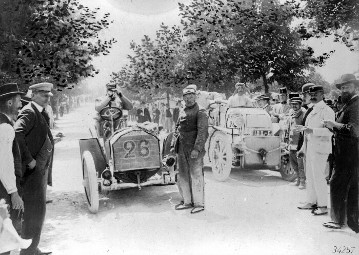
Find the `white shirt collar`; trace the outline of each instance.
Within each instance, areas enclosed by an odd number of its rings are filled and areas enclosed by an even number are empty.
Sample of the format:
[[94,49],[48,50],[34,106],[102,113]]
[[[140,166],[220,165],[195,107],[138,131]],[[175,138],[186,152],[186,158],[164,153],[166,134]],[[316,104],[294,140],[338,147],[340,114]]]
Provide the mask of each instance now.
[[44,107],[40,106],[40,105],[33,101],[32,102],[41,114],[42,110],[43,112]]
[[12,124],[13,122],[12,118],[8,115],[9,114],[3,113],[8,119]]

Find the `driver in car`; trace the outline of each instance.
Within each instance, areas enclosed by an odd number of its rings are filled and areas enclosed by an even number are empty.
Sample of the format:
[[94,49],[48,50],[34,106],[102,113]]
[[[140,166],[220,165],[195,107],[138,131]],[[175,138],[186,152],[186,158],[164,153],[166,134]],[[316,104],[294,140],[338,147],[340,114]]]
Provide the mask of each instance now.
[[247,89],[246,85],[243,83],[238,82],[238,83],[235,84],[235,91],[233,95],[228,99],[228,106],[229,108],[238,107],[253,107],[253,104],[250,98],[245,94]]
[[[133,105],[129,99],[123,95],[119,87],[113,84],[107,84],[106,87],[107,91],[105,96],[98,98],[95,99],[95,109],[97,113],[96,122],[96,129],[98,130],[99,134],[100,136],[101,134],[100,132],[101,128],[102,120],[100,116],[100,112],[106,107],[117,107],[121,109],[122,110],[131,110],[133,107]],[[115,123],[115,126],[117,126],[117,123]]]

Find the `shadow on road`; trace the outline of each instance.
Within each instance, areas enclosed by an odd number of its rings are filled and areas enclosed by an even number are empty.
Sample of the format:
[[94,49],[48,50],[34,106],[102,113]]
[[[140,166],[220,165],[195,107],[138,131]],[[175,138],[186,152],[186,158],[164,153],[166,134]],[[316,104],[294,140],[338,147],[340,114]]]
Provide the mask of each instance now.
[[[283,180],[279,172],[267,170],[252,170],[236,168],[232,168],[231,173],[228,179],[222,182],[224,186],[225,185],[236,186],[243,185],[257,187],[264,187],[277,186],[288,185],[287,181]],[[218,182],[213,176],[212,172],[211,167],[205,167],[204,171],[206,178],[213,181]]]

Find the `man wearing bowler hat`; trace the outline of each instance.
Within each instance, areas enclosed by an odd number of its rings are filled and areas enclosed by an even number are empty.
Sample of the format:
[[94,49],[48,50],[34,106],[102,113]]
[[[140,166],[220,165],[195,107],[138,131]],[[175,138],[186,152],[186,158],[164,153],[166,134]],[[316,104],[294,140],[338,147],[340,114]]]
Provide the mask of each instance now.
[[334,162],[334,166],[330,180],[331,212],[331,216],[332,222],[322,224],[326,227],[334,229],[339,229],[343,227],[345,223],[345,217],[347,220],[347,224],[354,232],[359,233],[358,216],[358,183],[359,153],[359,98],[357,94],[359,87],[359,82],[353,74],[344,74],[336,84],[336,87],[341,90],[341,97],[344,105],[337,115],[336,121],[324,119],[324,125],[332,130],[334,134],[334,144],[333,148]]
[[191,213],[197,213],[204,210],[204,185],[203,162],[203,158],[205,154],[205,143],[208,137],[208,117],[205,109],[199,106],[196,101],[196,90],[195,85],[189,85],[183,89],[183,99],[185,103],[185,108],[180,110],[179,117],[176,126],[174,138],[171,145],[171,151],[177,153],[179,177],[178,180],[178,186],[180,194],[182,198],[182,202],[175,207],[176,210],[191,209]]
[[307,185],[306,189],[307,191],[307,203],[303,206],[297,207],[300,209],[307,209],[312,210],[312,215],[322,215],[327,214],[327,186],[325,172],[328,157],[332,150],[332,146],[331,142],[332,132],[324,126],[324,120],[335,120],[335,113],[324,101],[324,91],[323,86],[316,85],[311,87],[309,91],[311,96],[311,101],[313,104],[313,110],[308,115],[304,127],[300,126],[298,128],[299,131],[303,131],[305,136],[304,143],[297,155],[302,158],[304,154],[305,156]]
[[49,117],[45,110],[50,98],[53,84],[45,82],[29,86],[32,91],[31,102],[22,109],[15,124],[15,130],[16,134],[22,154],[22,160],[24,176],[23,192],[24,206],[24,211],[22,231],[22,237],[26,239],[33,239],[29,248],[21,250],[20,254],[25,255],[29,254],[33,255],[48,254],[51,252],[42,252],[38,247],[46,211],[46,189],[48,182],[48,174],[52,167],[52,162],[54,143],[49,126]]
[[[6,203],[10,206],[10,217],[16,230],[20,233],[21,227],[21,212],[24,208],[24,204],[21,195],[21,191],[20,180],[22,176],[21,155],[18,144],[15,138],[15,132],[13,126],[13,124],[17,117],[18,112],[21,108],[21,94],[25,94],[19,91],[17,84],[13,83],[0,85],[0,200],[4,199]],[[3,254],[10,254],[10,252],[6,253],[0,253]]]

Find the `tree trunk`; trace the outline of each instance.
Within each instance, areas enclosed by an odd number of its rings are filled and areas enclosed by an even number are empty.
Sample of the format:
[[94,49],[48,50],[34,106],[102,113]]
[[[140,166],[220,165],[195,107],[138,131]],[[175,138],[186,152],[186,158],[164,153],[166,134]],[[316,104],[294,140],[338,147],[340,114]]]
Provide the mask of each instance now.
[[262,74],[263,85],[265,90],[265,94],[268,94],[269,92],[269,87],[267,79],[265,72],[264,74]]
[[170,103],[170,93],[169,92],[170,88],[167,88],[166,91],[167,104],[169,105]]

